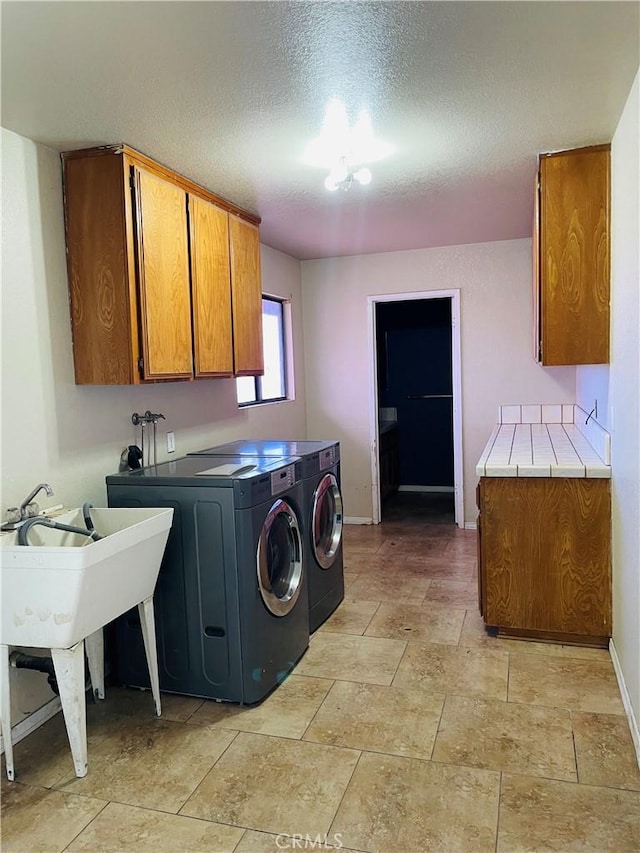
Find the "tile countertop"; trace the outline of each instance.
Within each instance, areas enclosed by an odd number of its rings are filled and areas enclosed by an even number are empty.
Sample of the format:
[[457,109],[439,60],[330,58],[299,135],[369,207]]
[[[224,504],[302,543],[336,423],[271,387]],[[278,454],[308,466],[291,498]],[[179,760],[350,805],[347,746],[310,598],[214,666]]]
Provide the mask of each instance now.
[[498,424],[494,429],[476,467],[476,474],[481,477],[579,477],[610,478],[610,436],[592,417],[586,425],[587,414],[578,406],[552,406],[525,405],[500,407]]

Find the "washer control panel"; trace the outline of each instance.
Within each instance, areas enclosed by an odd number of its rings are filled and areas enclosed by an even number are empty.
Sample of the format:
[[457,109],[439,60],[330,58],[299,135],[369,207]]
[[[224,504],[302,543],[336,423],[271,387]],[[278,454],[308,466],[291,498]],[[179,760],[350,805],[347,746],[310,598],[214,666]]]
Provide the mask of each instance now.
[[320,452],[319,459],[320,469],[321,471],[334,466],[335,462],[335,446],[323,450]]
[[295,485],[297,481],[296,478],[295,467],[294,465],[290,465],[271,473],[271,492],[272,496],[280,494]]

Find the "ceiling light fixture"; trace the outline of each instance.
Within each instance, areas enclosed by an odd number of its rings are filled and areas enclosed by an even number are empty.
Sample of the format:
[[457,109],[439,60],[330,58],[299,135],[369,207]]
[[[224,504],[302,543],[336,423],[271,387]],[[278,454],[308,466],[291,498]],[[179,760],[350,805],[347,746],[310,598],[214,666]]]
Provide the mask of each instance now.
[[362,167],[354,172],[349,165],[346,157],[340,157],[338,165],[332,168],[324,183],[325,188],[330,191],[335,191],[339,188],[345,191],[349,189],[354,182],[364,186],[369,184],[372,179],[372,172],[366,167]]
[[342,102],[334,99],[328,103],[320,136],[308,144],[303,159],[312,166],[331,169],[324,183],[326,190],[334,191],[340,188],[346,191],[355,183],[366,185],[372,181],[371,169],[355,167],[378,161],[389,155],[393,150],[393,146],[374,138],[371,119],[367,110],[362,109],[355,124],[352,129],[349,124],[346,108]]

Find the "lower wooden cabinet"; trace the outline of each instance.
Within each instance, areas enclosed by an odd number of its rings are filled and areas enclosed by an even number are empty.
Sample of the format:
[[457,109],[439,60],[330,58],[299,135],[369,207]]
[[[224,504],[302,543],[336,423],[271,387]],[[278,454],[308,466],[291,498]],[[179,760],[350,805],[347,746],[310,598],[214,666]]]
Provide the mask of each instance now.
[[481,479],[478,491],[478,560],[480,609],[486,624],[497,627],[500,634],[606,647],[611,633],[611,516],[610,479],[573,478],[485,478]]

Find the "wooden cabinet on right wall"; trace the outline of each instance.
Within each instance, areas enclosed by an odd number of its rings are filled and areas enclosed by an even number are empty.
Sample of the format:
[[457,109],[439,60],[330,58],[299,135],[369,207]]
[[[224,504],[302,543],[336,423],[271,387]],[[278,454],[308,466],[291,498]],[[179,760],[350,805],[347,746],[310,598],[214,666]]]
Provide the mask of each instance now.
[[603,647],[607,647],[612,627],[611,582],[611,499],[609,479],[570,477],[488,477],[481,477],[477,493],[478,509],[478,578],[479,608],[486,624],[498,628],[499,635]]
[[609,363],[610,280],[610,144],[540,155],[533,243],[536,358],[543,366]]

